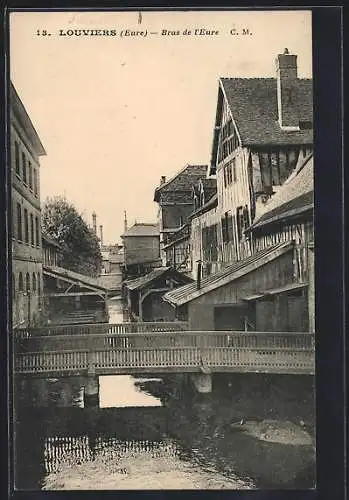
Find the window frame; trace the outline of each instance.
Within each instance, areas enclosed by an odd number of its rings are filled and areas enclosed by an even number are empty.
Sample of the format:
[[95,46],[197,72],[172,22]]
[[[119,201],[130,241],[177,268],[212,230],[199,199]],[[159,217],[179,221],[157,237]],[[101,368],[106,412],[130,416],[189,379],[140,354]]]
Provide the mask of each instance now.
[[21,178],[20,165],[20,151],[19,144],[17,140],[14,140],[15,156],[15,171],[16,175],[19,179]]
[[29,244],[29,218],[28,209],[26,208],[24,208],[24,242],[27,244]]
[[24,284],[23,273],[21,272],[19,272],[18,285],[18,290],[19,292],[23,292],[24,290]]
[[21,203],[17,202],[17,240],[21,242],[23,241],[23,219],[22,208]]
[[22,176],[23,182],[26,186],[27,184],[28,179],[27,176],[27,165],[26,156],[24,152],[22,150]]

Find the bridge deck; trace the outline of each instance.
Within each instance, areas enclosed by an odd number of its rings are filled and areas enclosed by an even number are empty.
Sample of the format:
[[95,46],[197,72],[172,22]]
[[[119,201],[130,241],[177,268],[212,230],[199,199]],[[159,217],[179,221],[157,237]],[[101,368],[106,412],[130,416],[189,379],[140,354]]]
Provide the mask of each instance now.
[[15,374],[51,377],[63,375],[69,376],[84,373],[92,366],[98,375],[145,372],[156,373],[207,371],[212,372],[262,372],[267,373],[314,374],[315,368],[314,335],[307,333],[247,332],[200,332],[177,331],[173,332],[154,332],[121,334],[67,335],[43,336],[24,339],[17,345],[15,357]]

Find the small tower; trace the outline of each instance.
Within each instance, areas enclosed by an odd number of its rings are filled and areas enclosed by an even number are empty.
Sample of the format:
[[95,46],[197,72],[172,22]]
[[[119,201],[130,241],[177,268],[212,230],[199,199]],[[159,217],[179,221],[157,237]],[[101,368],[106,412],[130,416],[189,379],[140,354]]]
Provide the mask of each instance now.
[[94,233],[97,237],[97,221],[96,214],[94,211],[92,214],[93,230]]
[[126,211],[124,211],[124,233],[126,233],[128,228],[127,217]]

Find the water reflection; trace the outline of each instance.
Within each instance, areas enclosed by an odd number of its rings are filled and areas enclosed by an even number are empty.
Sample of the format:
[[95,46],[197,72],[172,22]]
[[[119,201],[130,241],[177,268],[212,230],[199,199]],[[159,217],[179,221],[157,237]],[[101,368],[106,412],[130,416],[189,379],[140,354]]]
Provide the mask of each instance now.
[[92,437],[87,435],[78,437],[49,437],[45,439],[45,469],[47,473],[56,473],[61,470],[63,465],[68,466],[80,465],[83,463],[98,460],[107,463],[112,460],[114,464],[123,459],[133,457],[138,454],[146,455],[148,458],[181,456],[181,449],[177,444],[171,441],[160,441],[138,440],[127,441],[121,440],[114,437]]
[[144,392],[140,389],[139,385],[144,379],[138,380],[131,376],[127,375],[122,375],[118,376],[107,376],[99,377],[100,391],[100,408],[117,407],[134,407],[157,406],[161,406],[161,402],[160,399]]
[[[144,390],[143,383],[150,379],[135,378],[129,375],[124,375],[120,376],[105,376],[99,377],[100,396],[99,403],[100,408],[118,407],[134,407],[161,406],[161,400],[149,392]],[[109,300],[109,323],[123,323],[125,314],[123,308],[123,303],[120,297],[114,297]]]
[[[309,379],[296,377],[276,377],[272,379],[262,375],[234,374],[233,385],[226,375],[215,376],[213,393],[204,397],[197,396],[191,391],[188,377],[184,375],[160,378],[133,377],[128,375],[99,377],[100,397],[99,408],[83,408],[83,388],[85,381],[83,377],[49,380],[27,386],[31,390],[28,401],[36,400],[38,408],[19,407],[16,425],[16,486],[20,489],[69,490],[80,489],[201,489],[308,488],[314,485],[314,445],[296,446],[289,442],[269,442],[244,432],[243,427],[230,424],[246,420],[260,421],[267,418],[284,422],[290,419],[294,422],[304,421],[307,430],[312,428],[313,389]],[[122,322],[123,312],[121,299],[110,299],[110,323]]]

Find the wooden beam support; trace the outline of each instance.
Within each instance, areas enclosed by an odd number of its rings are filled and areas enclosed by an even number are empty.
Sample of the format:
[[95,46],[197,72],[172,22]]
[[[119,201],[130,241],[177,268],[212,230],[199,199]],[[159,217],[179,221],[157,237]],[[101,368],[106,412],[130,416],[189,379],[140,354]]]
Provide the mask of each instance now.
[[92,291],[97,291],[95,292],[99,294],[103,293],[106,293],[105,289],[101,287],[101,288],[93,286],[78,280],[74,280],[74,279],[61,275],[57,275],[44,269],[43,274],[51,277],[55,279],[75,285],[79,287],[83,287],[88,289]]
[[83,291],[81,292],[67,292],[69,293],[63,292],[56,292],[46,293],[45,295],[48,297],[55,297],[82,296],[96,296],[100,297],[105,300],[105,296],[104,294],[100,292]]
[[153,293],[158,293],[170,291],[168,287],[164,288],[163,288],[151,289],[145,292],[143,296],[141,292],[140,293],[140,304],[141,302],[142,304],[146,297]]

